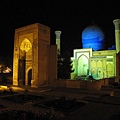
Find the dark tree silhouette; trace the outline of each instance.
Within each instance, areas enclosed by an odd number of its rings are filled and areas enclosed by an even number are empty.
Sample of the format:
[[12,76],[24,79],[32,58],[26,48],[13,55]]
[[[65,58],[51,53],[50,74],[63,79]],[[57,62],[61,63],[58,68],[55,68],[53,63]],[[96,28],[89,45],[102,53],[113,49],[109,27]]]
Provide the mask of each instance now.
[[58,79],[70,79],[70,76],[71,72],[75,71],[73,70],[72,69],[72,62],[70,58],[70,54],[67,50],[65,53],[61,55],[59,53],[58,56]]

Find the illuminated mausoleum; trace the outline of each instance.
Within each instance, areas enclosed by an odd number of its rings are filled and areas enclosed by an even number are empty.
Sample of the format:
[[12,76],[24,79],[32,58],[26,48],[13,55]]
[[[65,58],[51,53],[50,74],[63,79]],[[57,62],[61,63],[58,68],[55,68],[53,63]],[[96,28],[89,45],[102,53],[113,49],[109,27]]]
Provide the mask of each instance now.
[[98,26],[94,25],[89,26],[84,29],[82,33],[82,43],[83,49],[74,49],[73,52],[73,57],[71,57],[71,59],[73,62],[73,67],[74,71],[71,75],[71,79],[76,79],[82,76],[87,76],[92,75],[92,76],[95,80],[99,80],[105,78],[111,78],[115,77],[116,81],[119,81],[119,60],[120,42],[120,20],[118,19],[117,19],[113,21],[113,22],[115,26],[115,36],[116,50],[115,47],[111,47],[111,49],[109,49],[105,50],[105,44],[104,34],[102,30]]
[[[46,85],[56,86],[61,87],[65,87],[84,88],[89,89],[100,90],[102,85],[105,84],[109,84],[104,82],[106,80],[103,78],[115,78],[115,82],[119,82],[120,76],[120,42],[120,19],[117,19],[113,21],[113,22],[115,26],[115,43],[116,49],[114,49],[115,47],[114,46],[108,49],[105,48],[106,43],[104,38],[104,34],[103,32],[98,26],[94,25],[89,26],[84,29],[82,33],[82,42],[83,48],[81,49],[74,49],[73,52],[73,57],[71,57],[73,67],[74,71],[71,75],[71,79],[69,80],[57,80],[57,56],[60,52],[60,39],[61,31],[55,31],[56,37],[56,45],[51,45],[50,42],[50,29],[49,27],[39,23],[37,23],[22,27],[15,30],[14,45],[13,66],[13,85],[28,85],[32,87],[38,87]],[[89,81],[85,81],[88,76],[92,76],[95,80],[94,82]],[[81,77],[81,76],[85,76],[84,80],[75,80],[77,79]]]

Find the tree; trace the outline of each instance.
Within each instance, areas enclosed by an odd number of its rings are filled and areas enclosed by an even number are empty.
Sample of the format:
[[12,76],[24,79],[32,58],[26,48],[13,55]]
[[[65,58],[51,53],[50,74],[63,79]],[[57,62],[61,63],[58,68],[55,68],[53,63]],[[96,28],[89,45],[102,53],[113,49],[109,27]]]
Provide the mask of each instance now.
[[58,54],[57,67],[57,75],[58,79],[62,79],[63,78],[62,75],[62,71],[63,63],[62,58],[60,54]]
[[73,70],[72,69],[72,62],[70,58],[70,54],[67,50],[63,55],[58,54],[58,79],[70,79],[70,76],[71,72],[75,71]]

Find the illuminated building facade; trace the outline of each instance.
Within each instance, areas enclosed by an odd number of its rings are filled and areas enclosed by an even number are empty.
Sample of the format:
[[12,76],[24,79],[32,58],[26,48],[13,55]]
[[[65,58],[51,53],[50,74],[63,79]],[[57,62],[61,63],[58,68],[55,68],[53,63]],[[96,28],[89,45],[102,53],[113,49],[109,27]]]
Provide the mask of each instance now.
[[79,76],[83,76],[92,75],[94,79],[99,80],[104,78],[108,78],[115,77],[115,79],[118,83],[119,81],[120,72],[119,70],[120,66],[119,64],[120,56],[119,58],[120,46],[120,20],[118,19],[117,19],[113,21],[113,22],[115,26],[115,36],[116,49],[114,49],[115,47],[113,47],[107,50],[105,50],[105,43],[104,34],[103,32],[98,26],[94,25],[89,26],[83,30],[82,35],[82,39],[83,49],[74,49],[73,53],[73,57],[71,57],[71,59],[73,62],[73,67],[74,71],[71,75],[71,79],[75,79],[81,77]]
[[[117,19],[113,21],[113,22],[115,26],[115,37],[116,49],[113,47],[107,50],[105,48],[105,44],[104,34],[102,30],[97,26],[96,25],[90,26],[84,29],[82,33],[82,39],[83,49],[74,49],[73,52],[73,57],[71,57],[72,62],[74,71],[71,75],[71,79],[74,79],[72,80],[57,80],[57,55],[60,51],[60,39],[61,31],[55,31],[56,37],[56,44],[58,45],[50,45],[50,29],[49,27],[39,23],[37,23],[16,29],[15,31],[14,46],[13,67],[13,85],[29,85],[32,87],[38,87],[44,85],[51,85],[65,87],[63,86],[81,88],[82,85],[80,81],[72,81],[75,79],[80,76],[85,76],[92,75],[94,79],[99,80],[103,79],[104,78],[115,78],[116,82],[119,82],[120,76],[120,23],[120,19]],[[89,84],[90,88],[96,87],[95,89],[98,89],[98,86],[93,85],[92,87],[90,85],[92,85],[90,82]]]
[[19,28],[15,30],[14,44],[14,48],[13,67],[13,85],[29,85],[33,87],[37,87],[50,84],[53,80],[57,78],[57,46],[55,45],[50,45],[50,29],[49,27],[39,23],[36,23],[34,24]]

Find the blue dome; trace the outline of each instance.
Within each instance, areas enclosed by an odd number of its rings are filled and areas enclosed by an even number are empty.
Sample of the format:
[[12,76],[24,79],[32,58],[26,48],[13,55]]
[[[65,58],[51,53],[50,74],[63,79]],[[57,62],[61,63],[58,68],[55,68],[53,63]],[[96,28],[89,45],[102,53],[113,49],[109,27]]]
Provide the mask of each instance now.
[[105,43],[103,31],[97,26],[96,25],[92,25],[88,27],[83,30],[82,35],[82,40],[83,48],[91,48],[95,51],[102,49],[106,48],[105,47]]

